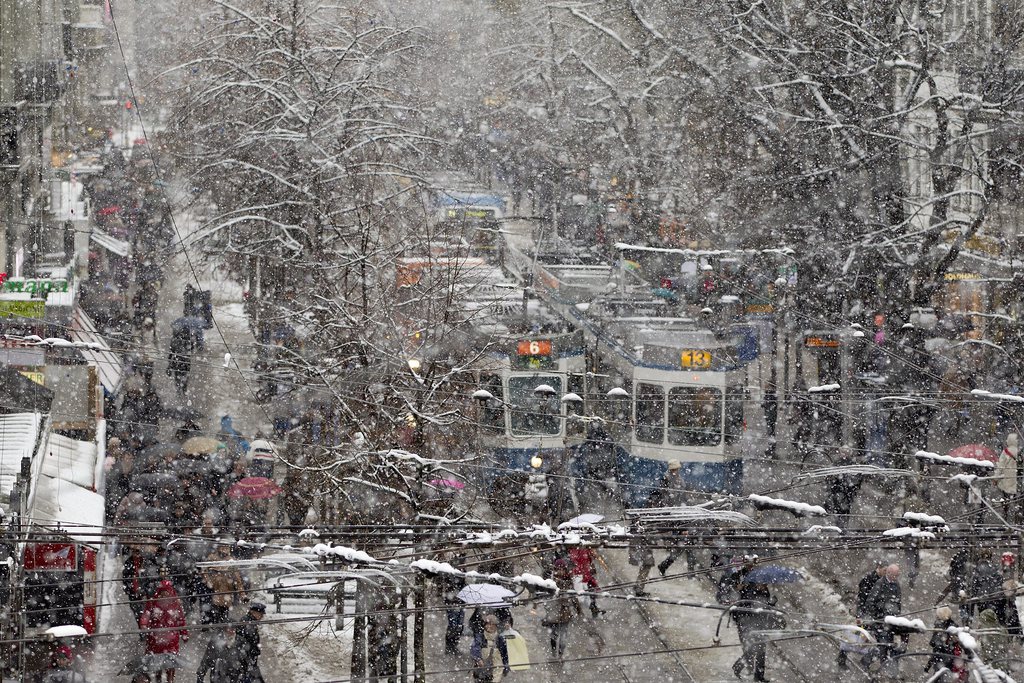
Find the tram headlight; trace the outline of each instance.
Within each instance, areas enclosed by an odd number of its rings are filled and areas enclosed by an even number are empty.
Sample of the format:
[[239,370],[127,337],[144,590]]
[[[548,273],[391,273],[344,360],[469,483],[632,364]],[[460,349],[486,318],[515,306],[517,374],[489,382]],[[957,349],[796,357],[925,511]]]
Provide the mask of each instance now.
[[530,461],[531,467],[535,469],[540,469],[543,464],[543,459],[539,454],[533,456]]

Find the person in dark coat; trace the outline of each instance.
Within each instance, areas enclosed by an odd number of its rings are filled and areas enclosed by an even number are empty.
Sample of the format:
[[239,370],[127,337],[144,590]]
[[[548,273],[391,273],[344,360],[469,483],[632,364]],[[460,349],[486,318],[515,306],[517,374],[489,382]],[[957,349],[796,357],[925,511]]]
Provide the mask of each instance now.
[[180,393],[184,394],[187,389],[188,379],[191,368],[191,356],[193,349],[192,337],[186,329],[177,329],[172,332],[169,350],[167,375],[172,377]]
[[[657,488],[648,498],[646,504],[647,508],[675,507],[688,505],[689,503],[681,476],[681,462],[674,459],[668,462],[666,470]],[[658,566],[658,568],[663,577],[677,558],[685,553],[689,570],[695,570],[696,561],[693,551],[682,544],[676,544],[676,546],[670,549],[666,557]]]
[[868,600],[875,585],[885,574],[886,563],[881,560],[876,560],[874,569],[861,578],[858,584],[858,589],[856,603],[856,617],[859,619],[867,618],[867,608]]
[[129,605],[137,622],[140,618],[145,608],[145,601],[149,595],[146,589],[148,580],[147,573],[147,567],[148,563],[140,548],[136,546],[132,546],[122,566],[122,585],[129,600]]
[[261,673],[258,660],[261,653],[260,636],[258,627],[266,612],[266,606],[259,602],[252,602],[249,607],[249,611],[237,632],[236,645],[241,668],[240,683],[260,683],[264,680]]
[[936,605],[948,596],[959,604],[959,616],[962,623],[966,626],[970,621],[970,604],[967,599],[968,579],[970,571],[970,551],[966,548],[960,548],[954,555],[950,562],[948,573],[949,581],[936,600]]
[[[447,574],[442,574],[438,579],[438,583],[446,609],[447,626],[445,636],[445,654],[452,656],[459,655],[458,645],[464,631],[465,617],[463,608],[464,604],[458,597],[459,593],[466,584],[464,577]],[[459,567],[464,558],[460,556],[453,561],[453,566]]]
[[776,390],[774,384],[769,384],[764,391],[762,402],[762,408],[765,416],[766,426],[766,435],[768,443],[766,456],[774,459],[776,450],[776,442],[775,438],[778,412],[778,402]]
[[1002,584],[1003,580],[1001,571],[994,563],[991,552],[987,550],[980,550],[970,583],[969,594],[977,614],[979,614],[986,609],[991,609],[998,614],[1004,601]]
[[736,623],[743,651],[732,667],[735,675],[739,678],[744,667],[752,668],[755,681],[768,681],[765,677],[766,667],[766,644],[763,638],[755,632],[773,629],[778,618],[774,612],[756,611],[769,608],[774,602],[766,585],[746,582],[745,577],[750,568],[746,565],[740,573],[739,596],[733,618]]
[[[842,474],[828,477],[827,496],[825,508],[836,516],[836,524],[841,528],[847,527],[852,506],[861,485],[861,477],[853,474]],[[837,466],[845,466],[853,464],[851,450],[845,447],[840,450]]]
[[866,616],[873,620],[866,629],[874,635],[878,647],[862,659],[862,664],[866,669],[876,657],[885,663],[893,654],[896,630],[885,623],[885,617],[901,615],[902,611],[902,591],[899,583],[900,569],[899,564],[891,564],[885,568],[885,574],[875,584],[866,600]]
[[242,664],[239,658],[239,651],[236,645],[236,631],[234,627],[227,627],[214,633],[208,641],[197,670],[197,683],[204,683],[208,673],[210,683],[240,683],[242,674]]
[[940,606],[935,610],[936,620],[933,625],[933,633],[929,642],[932,652],[924,669],[926,674],[933,668],[937,671],[943,667],[952,669],[952,663],[955,656],[955,650],[958,643],[956,636],[948,631],[949,627],[957,625],[952,616],[952,610],[946,606]]

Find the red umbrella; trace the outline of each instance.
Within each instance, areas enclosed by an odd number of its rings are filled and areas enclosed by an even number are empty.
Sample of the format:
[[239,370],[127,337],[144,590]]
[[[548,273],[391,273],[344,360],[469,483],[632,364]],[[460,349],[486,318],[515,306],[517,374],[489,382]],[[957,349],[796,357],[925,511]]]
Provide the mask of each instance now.
[[998,459],[998,455],[994,450],[983,444],[968,444],[956,448],[949,452],[949,456],[956,457],[967,458],[997,463]]
[[283,489],[270,479],[261,477],[248,477],[240,480],[230,487],[227,493],[228,497],[235,498],[270,499],[283,492]]

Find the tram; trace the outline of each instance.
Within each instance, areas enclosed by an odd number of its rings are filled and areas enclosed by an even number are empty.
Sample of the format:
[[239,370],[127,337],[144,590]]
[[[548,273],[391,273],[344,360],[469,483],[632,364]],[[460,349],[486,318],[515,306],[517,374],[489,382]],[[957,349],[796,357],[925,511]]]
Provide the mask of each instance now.
[[663,296],[640,278],[622,278],[615,266],[553,263],[539,258],[534,276],[540,296],[582,333],[587,352],[587,376],[594,379],[587,385],[586,410],[604,422],[616,449],[615,468],[623,502],[628,507],[642,506],[672,460],[681,462],[681,475],[687,487],[699,491],[740,493],[743,479],[743,452],[757,436],[745,426],[763,423],[759,404],[751,400],[747,384],[748,366],[758,355],[758,346],[749,344],[745,331],[727,326],[714,329],[703,320],[687,315],[685,307]]

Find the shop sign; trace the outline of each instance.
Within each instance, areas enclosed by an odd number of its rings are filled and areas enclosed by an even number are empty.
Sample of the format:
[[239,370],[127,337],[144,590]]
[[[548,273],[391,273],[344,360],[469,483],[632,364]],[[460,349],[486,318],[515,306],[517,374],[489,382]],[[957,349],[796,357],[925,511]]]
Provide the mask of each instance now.
[[35,300],[0,300],[0,319],[7,318],[22,318],[43,319],[45,311],[45,301],[37,299]]
[[39,279],[13,278],[4,280],[2,291],[6,293],[27,293],[32,294],[36,293],[65,292],[69,291],[69,282],[65,279]]

